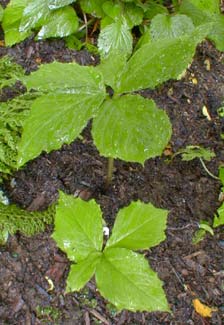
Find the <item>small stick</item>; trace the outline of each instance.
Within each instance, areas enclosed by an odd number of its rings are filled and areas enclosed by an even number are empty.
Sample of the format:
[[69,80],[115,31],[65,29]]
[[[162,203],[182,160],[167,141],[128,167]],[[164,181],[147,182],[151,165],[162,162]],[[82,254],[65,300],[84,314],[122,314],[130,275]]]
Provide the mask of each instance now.
[[106,325],[110,325],[110,322],[105,319],[100,313],[93,309],[90,309],[89,312],[90,313],[95,317],[100,320],[100,321]]
[[108,159],[108,164],[107,173],[106,184],[105,183],[106,190],[108,188],[111,183],[113,175],[114,163],[114,158],[110,157]]
[[202,158],[199,158],[200,161],[203,167],[210,177],[211,177],[216,180],[219,180],[219,178],[210,172],[206,166]]

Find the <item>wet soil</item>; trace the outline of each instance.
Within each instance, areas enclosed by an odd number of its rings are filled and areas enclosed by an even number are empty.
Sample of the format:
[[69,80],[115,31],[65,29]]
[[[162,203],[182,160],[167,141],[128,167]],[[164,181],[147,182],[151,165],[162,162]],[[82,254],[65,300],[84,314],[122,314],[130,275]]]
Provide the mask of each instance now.
[[[11,201],[29,210],[43,210],[57,200],[59,189],[84,199],[94,198],[101,206],[105,220],[111,228],[117,212],[121,208],[138,199],[169,210],[169,215],[165,241],[144,253],[150,264],[164,282],[164,288],[172,313],[134,313],[123,311],[119,313],[96,292],[93,278],[80,293],[65,294],[65,286],[70,264],[67,258],[57,247],[51,236],[53,225],[47,228],[45,232],[29,238],[19,233],[10,237],[6,245],[0,248],[0,324],[124,324],[211,324],[220,325],[224,323],[224,227],[215,228],[213,236],[208,233],[199,244],[193,246],[192,241],[200,220],[212,221],[213,216],[220,204],[219,200],[220,182],[210,177],[203,168],[199,160],[185,162],[177,155],[172,161],[169,156],[187,145],[200,145],[213,150],[217,156],[206,164],[210,171],[217,175],[219,165],[224,162],[224,146],[220,135],[224,130],[224,121],[216,114],[224,99],[224,75],[223,54],[217,52],[211,43],[205,42],[198,46],[193,62],[182,79],[178,81],[170,81],[154,90],[145,90],[141,92],[142,96],[154,99],[158,105],[168,113],[173,127],[173,134],[169,145],[161,157],[146,161],[144,166],[117,160],[112,183],[108,189],[104,189],[107,162],[105,158],[101,157],[93,144],[91,136],[91,121],[84,131],[81,138],[49,154],[44,153],[13,175],[13,182],[9,181],[4,186]],[[56,60],[64,62],[75,61],[83,65],[96,65],[99,59],[85,51],[79,52],[67,49],[63,41],[57,40],[36,42],[31,38],[12,48],[0,47],[0,56],[10,55],[29,72],[37,69],[39,64]],[[204,318],[195,311],[192,304],[194,297],[207,305],[217,308],[211,318]],[[26,90],[18,82],[14,88],[7,88],[3,93],[2,102]],[[207,109],[207,117],[202,111],[204,105]]]

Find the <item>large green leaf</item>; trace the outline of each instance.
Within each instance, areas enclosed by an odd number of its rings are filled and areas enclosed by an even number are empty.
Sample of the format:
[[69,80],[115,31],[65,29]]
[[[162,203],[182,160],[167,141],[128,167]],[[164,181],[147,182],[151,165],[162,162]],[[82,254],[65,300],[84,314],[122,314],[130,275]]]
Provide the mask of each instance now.
[[105,250],[96,268],[96,280],[97,286],[102,295],[117,307],[118,310],[127,309],[133,311],[154,311],[158,310],[163,311],[170,311],[162,287],[162,283],[157,276],[149,267],[147,262],[143,256],[126,249],[120,248],[112,248]]
[[171,126],[168,117],[164,111],[157,108],[155,104],[152,100],[145,99],[138,95],[126,95],[124,96],[110,99],[104,102],[100,109],[100,110],[93,122],[92,135],[93,133],[94,142],[102,155],[108,157],[119,158],[128,161],[138,162],[143,164],[146,159],[160,155],[171,137]]
[[33,28],[39,27],[46,22],[49,17],[51,14],[51,12],[48,6],[48,0],[30,0],[32,1],[28,1],[27,5],[24,10],[23,13],[19,29],[20,32],[26,32],[32,29]]
[[[76,199],[61,192],[58,205],[56,209],[55,225],[55,229],[52,237],[56,240],[57,244],[68,256],[70,260],[78,262],[86,259],[89,254],[96,251],[100,252],[102,248],[103,240],[102,220],[100,207],[97,205],[95,201],[91,201],[87,202],[80,199]],[[93,263],[92,259],[90,259],[91,263]]]
[[122,73],[121,78],[117,85],[117,92],[121,93],[134,91],[146,88],[153,88],[167,80],[178,78],[191,62],[194,54],[196,45],[205,38],[207,31],[203,32],[203,30],[197,31],[189,36],[184,36],[180,38],[157,40],[159,41],[147,44],[138,49],[128,62]]
[[48,5],[49,9],[54,10],[52,9],[57,9],[68,5],[76,1],[77,0],[48,0]]
[[32,105],[30,114],[24,124],[22,138],[18,148],[18,166],[22,165],[29,160],[38,156],[43,150],[49,152],[54,149],[60,148],[63,143],[70,143],[77,137],[86,125],[90,118],[94,117],[105,96],[105,92],[103,82],[100,74],[94,71],[92,67],[82,67],[76,64],[69,65],[56,63],[47,66],[34,73],[29,77],[25,78],[24,81],[28,88],[35,88],[40,91],[51,92],[39,98]]
[[2,23],[2,26],[4,30],[5,40],[5,42],[7,46],[11,46],[18,42],[22,41],[23,40],[31,34],[31,32],[30,31],[21,33],[19,32],[19,28],[22,15],[23,11],[25,7],[28,2],[28,0],[11,0],[4,12]]
[[194,29],[195,28],[193,23],[191,19],[185,15],[179,15],[171,16],[164,14],[158,14],[153,18],[151,22],[150,29],[151,38],[152,40],[163,39],[174,38],[183,36],[183,35],[191,33]]
[[191,18],[193,22],[196,26],[200,25],[206,22],[210,21],[209,14],[209,12],[202,10],[193,3],[193,1],[189,0],[183,0],[181,3],[179,11],[184,14]]
[[104,56],[108,55],[110,51],[112,51],[116,50],[116,51],[121,53],[126,56],[130,55],[132,51],[132,42],[133,42],[131,33],[127,24],[125,20],[121,19],[107,26],[101,30],[98,40],[98,47],[100,52],[102,56]]
[[[78,19],[76,14],[73,8],[68,6],[57,10],[51,10],[51,3],[47,0],[40,1],[32,0],[28,4],[24,10],[19,29],[21,33],[28,31],[32,29],[42,27],[38,35],[38,39],[41,39],[49,37],[62,37],[67,36],[73,33],[77,30],[78,26]],[[67,0],[66,3],[70,3]]]
[[132,250],[145,249],[149,248],[158,244],[165,239],[165,232],[168,211],[163,209],[155,208],[151,203],[145,204],[139,201],[131,203],[128,207],[126,207],[120,210],[118,214],[114,225],[112,234],[107,243],[106,247],[116,247],[132,249]]
[[47,21],[41,28],[37,36],[38,39],[43,39],[53,37],[64,37],[72,34],[76,32],[78,28],[79,22],[78,23],[78,18],[75,11],[72,7],[68,6],[69,7],[62,8],[52,12]]
[[224,51],[224,16],[220,12],[219,4],[219,0],[200,0],[202,1],[196,0],[182,0],[180,7],[180,12],[185,14],[191,18],[195,25],[199,25],[210,22],[213,23],[213,27],[207,37],[214,42],[216,46],[220,51]]
[[116,85],[116,81],[118,80],[121,73],[126,63],[126,56],[121,53],[111,50],[108,56],[104,57],[101,58],[101,61],[99,65],[97,65],[95,69],[101,73],[102,73],[104,80],[105,84],[111,86],[113,89]]
[[221,13],[220,15],[215,15],[213,18],[214,27],[211,31],[208,36],[209,39],[215,43],[216,48],[220,51],[224,51],[224,17]]
[[220,1],[218,0],[183,0],[181,4],[181,8],[187,4],[191,4],[195,7],[201,11],[205,12],[209,15],[216,14],[220,13]]
[[81,66],[76,63],[64,63],[55,62],[43,65],[36,71],[27,76],[22,79],[28,89],[33,89],[44,92],[60,93],[73,94],[79,94],[86,93],[92,95],[96,94],[94,93],[104,92],[104,85],[101,74],[96,71],[94,67],[86,66]]
[[70,269],[69,275],[67,279],[67,281],[66,292],[77,291],[78,291],[91,279],[95,272],[97,263],[99,263],[102,252],[92,252],[83,260],[77,264],[72,265]]

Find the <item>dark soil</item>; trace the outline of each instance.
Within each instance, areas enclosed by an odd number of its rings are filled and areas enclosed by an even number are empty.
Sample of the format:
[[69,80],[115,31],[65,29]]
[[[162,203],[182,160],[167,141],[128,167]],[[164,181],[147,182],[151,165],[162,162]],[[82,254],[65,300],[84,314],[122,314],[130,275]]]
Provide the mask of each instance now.
[[[120,208],[128,205],[131,201],[139,199],[145,202],[152,202],[155,206],[170,210],[165,241],[145,253],[152,267],[164,282],[164,288],[172,313],[134,313],[123,311],[119,313],[97,293],[93,279],[80,293],[64,294],[69,267],[69,263],[66,257],[57,247],[51,236],[53,226],[31,238],[18,234],[10,237],[6,245],[0,248],[0,324],[114,324],[118,325],[125,324],[211,324],[220,325],[224,323],[224,227],[216,228],[214,236],[207,234],[202,242],[196,245],[192,245],[192,238],[197,230],[199,220],[212,221],[213,216],[220,204],[219,200],[220,182],[210,177],[197,159],[189,162],[183,162],[178,155],[171,161],[170,155],[186,145],[199,145],[214,150],[216,157],[206,165],[211,172],[217,175],[218,167],[224,160],[224,147],[220,135],[223,131],[224,124],[216,112],[224,100],[224,74],[223,55],[216,50],[211,43],[204,42],[198,48],[192,65],[180,81],[170,81],[153,91],[149,90],[142,91],[143,96],[154,99],[158,105],[168,113],[173,126],[173,135],[169,146],[162,157],[146,161],[144,167],[119,160],[115,161],[115,171],[111,186],[105,192],[104,188],[107,160],[100,156],[93,144],[90,133],[91,122],[83,133],[83,137],[57,151],[47,154],[43,154],[13,175],[13,180],[5,184],[5,188],[11,201],[30,210],[43,210],[57,200],[59,189],[84,199],[95,198],[102,208],[105,220],[111,228],[117,212]],[[36,42],[30,39],[10,49],[4,47],[0,47],[0,56],[9,54],[29,72],[38,68],[38,64],[57,60],[65,62],[74,60],[83,65],[96,64],[98,59],[85,51],[77,52],[66,48],[63,41],[46,41]],[[206,305],[218,308],[210,319],[201,317],[193,308],[192,301],[196,297]],[[25,90],[19,83],[13,88],[5,89],[2,100],[13,97]],[[210,118],[204,116],[202,110],[203,105],[207,107]],[[53,281],[54,287],[50,288],[49,278]]]

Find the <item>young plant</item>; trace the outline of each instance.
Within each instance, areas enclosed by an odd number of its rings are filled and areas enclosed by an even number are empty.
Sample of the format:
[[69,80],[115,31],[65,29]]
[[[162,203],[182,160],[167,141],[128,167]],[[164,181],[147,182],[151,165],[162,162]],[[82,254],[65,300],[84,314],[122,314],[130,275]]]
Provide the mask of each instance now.
[[201,220],[199,224],[198,225],[199,228],[195,233],[193,237],[192,242],[193,244],[197,244],[202,241],[207,233],[209,233],[213,236],[214,236],[214,232],[212,227],[210,226],[209,222],[205,220]]
[[[132,57],[126,62],[126,55],[114,53],[103,59],[101,64],[96,67],[81,66],[75,63],[61,63],[55,62],[50,64],[42,65],[39,70],[22,79],[29,90],[35,89],[43,95],[33,102],[30,114],[25,123],[22,138],[19,147],[18,166],[21,166],[29,160],[38,156],[43,150],[49,152],[60,147],[64,143],[70,143],[79,135],[89,120],[93,118],[92,132],[93,140],[101,155],[110,158],[117,158],[132,162],[138,162],[143,164],[146,159],[160,155],[171,137],[171,125],[167,114],[156,106],[153,100],[145,99],[135,92],[145,88],[153,88],[167,80],[178,77],[187,67],[192,60],[196,45],[205,37],[204,30],[198,29],[187,36],[150,43],[145,45],[136,51]],[[106,86],[113,87],[113,94],[112,99],[106,92]]]
[[209,161],[213,158],[215,157],[215,153],[209,149],[204,148],[199,146],[190,145],[183,149],[181,149],[173,155],[173,158],[178,155],[180,154],[182,156],[182,160],[185,161],[190,161],[198,158],[202,166],[208,175],[214,179],[219,180],[219,178],[211,173],[206,166],[204,162],[204,160]]
[[99,205],[93,200],[86,202],[60,192],[59,202],[56,208],[55,230],[52,236],[59,246],[67,255],[70,260],[74,262],[71,266],[67,282],[66,292],[75,291],[79,290],[95,275],[96,284],[101,294],[113,304],[115,305],[118,310],[124,309],[128,309],[132,311],[154,311],[158,310],[165,311],[170,311],[162,288],[162,284],[157,275],[149,266],[147,261],[144,256],[133,251],[147,249],[158,244],[165,239],[165,230],[168,211],[156,208],[151,204],[144,204],[139,201],[132,203],[127,207],[120,210],[116,219],[111,236],[104,246],[103,235],[102,214]]

